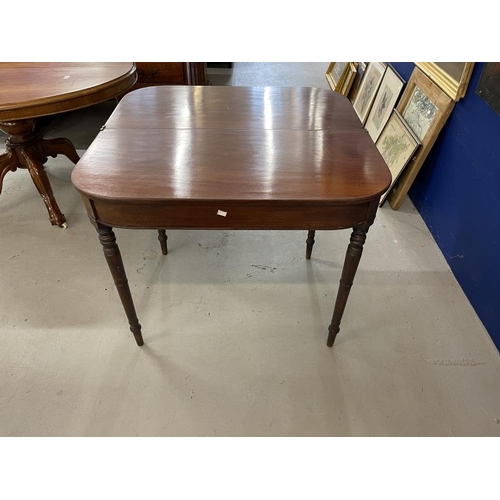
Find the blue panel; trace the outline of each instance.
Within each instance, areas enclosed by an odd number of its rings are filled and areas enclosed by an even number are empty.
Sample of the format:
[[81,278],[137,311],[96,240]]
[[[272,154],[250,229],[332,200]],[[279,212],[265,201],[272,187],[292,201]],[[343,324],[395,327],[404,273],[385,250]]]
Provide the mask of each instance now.
[[[456,277],[496,345],[500,349],[500,151],[500,116],[475,93],[477,85],[484,63],[476,63],[466,96],[458,102],[423,166],[410,191],[410,197],[425,221]],[[414,63],[392,63],[395,68],[407,81]]]
[[414,67],[414,63],[410,62],[392,62],[394,63],[390,63],[394,68],[406,82],[408,82]]

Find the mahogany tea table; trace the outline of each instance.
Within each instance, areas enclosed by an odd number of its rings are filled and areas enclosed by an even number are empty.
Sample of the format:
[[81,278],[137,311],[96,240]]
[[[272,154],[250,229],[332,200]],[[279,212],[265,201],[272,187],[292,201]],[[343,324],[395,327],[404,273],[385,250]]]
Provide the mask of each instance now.
[[97,229],[104,253],[137,344],[143,346],[143,339],[113,227],[158,230],[163,254],[167,253],[166,229],[198,229],[307,230],[306,259],[310,259],[316,230],[353,229],[347,251],[326,345],[331,347],[340,329],[340,323],[361,255],[367,232],[374,220],[380,197],[392,182],[390,172],[370,137],[364,130],[349,101],[341,95],[328,90],[314,88],[266,87],[165,86],[144,88],[130,93],[122,99],[99,134],[78,163],[72,174],[72,181],[81,194],[90,220]]
[[54,197],[50,182],[44,168],[48,156],[64,155],[76,164],[80,159],[72,143],[67,138],[43,139],[36,129],[36,119],[40,117],[83,108],[118,96],[130,88],[137,80],[135,64],[131,63],[28,63],[0,63],[0,130],[7,134],[6,152],[0,155],[0,194],[5,175],[20,168],[27,168],[31,177],[44,202],[52,225],[66,227],[66,218],[61,212]]

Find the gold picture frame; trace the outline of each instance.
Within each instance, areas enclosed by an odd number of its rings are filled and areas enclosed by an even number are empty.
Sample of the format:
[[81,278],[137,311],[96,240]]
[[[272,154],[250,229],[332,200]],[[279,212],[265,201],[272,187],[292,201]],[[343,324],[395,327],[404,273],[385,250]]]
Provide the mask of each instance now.
[[394,210],[399,209],[412,184],[454,107],[455,101],[449,96],[417,67],[415,67],[396,108],[410,128],[422,144],[393,187],[388,197],[389,203]]
[[475,62],[415,62],[416,66],[422,71],[445,92],[450,97],[455,101],[457,101],[464,97],[467,89]]
[[346,77],[350,70],[350,62],[330,62],[327,70],[325,74],[327,80],[330,86],[333,91],[340,92],[344,83]]
[[357,62],[357,71],[353,83],[349,92],[348,97],[352,103],[353,103],[358,93],[360,86],[362,80],[367,67],[368,62]]
[[357,73],[358,63],[356,62],[348,62],[348,68],[345,73],[344,80],[341,88],[339,91],[343,96],[348,96],[355,79]]

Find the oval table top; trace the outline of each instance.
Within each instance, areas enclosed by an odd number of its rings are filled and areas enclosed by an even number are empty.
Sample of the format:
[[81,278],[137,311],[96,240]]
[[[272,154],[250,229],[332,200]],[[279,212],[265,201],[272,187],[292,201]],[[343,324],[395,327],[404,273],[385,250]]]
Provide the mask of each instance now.
[[129,89],[137,80],[135,63],[129,62],[121,63],[102,62],[52,63],[42,62],[32,63],[0,63],[0,121],[12,121],[37,117],[74,110],[98,103],[117,96]]

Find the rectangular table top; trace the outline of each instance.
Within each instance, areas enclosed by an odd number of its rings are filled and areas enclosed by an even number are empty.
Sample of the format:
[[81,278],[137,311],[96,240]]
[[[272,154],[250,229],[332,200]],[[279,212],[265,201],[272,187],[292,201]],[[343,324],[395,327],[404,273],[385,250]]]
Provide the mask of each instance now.
[[143,88],[125,96],[74,170],[72,180],[77,189],[90,198],[106,200],[137,202],[146,201],[171,202],[215,200],[228,201],[304,202],[338,204],[360,203],[376,198],[386,190],[391,181],[390,172],[370,137],[364,130],[350,102],[344,97],[329,90],[313,88],[261,87],[164,86]]

